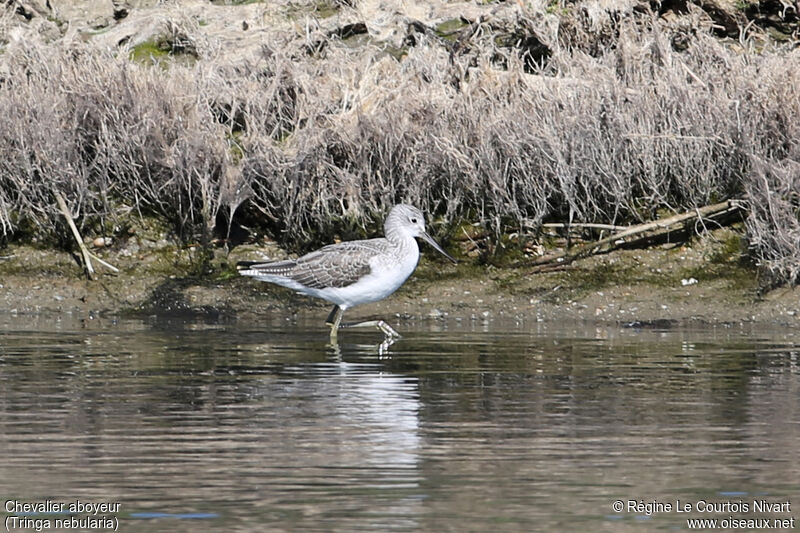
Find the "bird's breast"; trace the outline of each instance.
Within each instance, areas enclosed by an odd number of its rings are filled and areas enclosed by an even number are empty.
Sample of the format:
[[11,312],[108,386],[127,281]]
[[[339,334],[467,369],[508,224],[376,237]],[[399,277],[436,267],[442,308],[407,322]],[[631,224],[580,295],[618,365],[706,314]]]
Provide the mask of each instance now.
[[417,265],[419,257],[418,253],[414,254],[408,254],[403,256],[397,260],[391,260],[377,261],[373,267],[373,271],[386,285],[389,290],[393,292],[403,284],[413,272]]

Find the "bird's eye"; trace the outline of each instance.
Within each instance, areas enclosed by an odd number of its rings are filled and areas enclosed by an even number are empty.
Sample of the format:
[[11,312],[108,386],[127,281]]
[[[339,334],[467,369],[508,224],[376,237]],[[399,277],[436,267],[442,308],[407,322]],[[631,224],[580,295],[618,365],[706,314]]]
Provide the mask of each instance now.
[[410,219],[411,223],[415,224],[417,223],[417,219],[416,218],[412,218]]

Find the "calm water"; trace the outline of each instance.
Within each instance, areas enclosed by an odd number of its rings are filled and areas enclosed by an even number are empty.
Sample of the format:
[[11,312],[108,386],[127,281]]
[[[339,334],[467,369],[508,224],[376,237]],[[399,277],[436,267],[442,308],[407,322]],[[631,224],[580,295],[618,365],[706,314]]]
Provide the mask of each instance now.
[[[121,531],[673,531],[686,529],[685,513],[612,511],[615,499],[667,502],[789,502],[795,507],[785,513],[688,513],[688,517],[800,517],[800,340],[794,331],[748,332],[733,328],[661,331],[544,324],[398,324],[405,337],[381,354],[373,332],[343,332],[340,347],[331,348],[320,323],[211,323],[156,320],[118,321],[4,316],[0,322],[0,499],[24,502],[116,502]],[[65,514],[31,515],[53,520]]]

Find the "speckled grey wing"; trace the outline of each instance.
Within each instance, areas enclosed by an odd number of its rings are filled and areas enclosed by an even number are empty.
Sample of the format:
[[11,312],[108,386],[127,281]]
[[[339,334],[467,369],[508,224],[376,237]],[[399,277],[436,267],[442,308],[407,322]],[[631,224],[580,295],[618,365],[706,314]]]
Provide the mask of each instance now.
[[310,253],[297,259],[270,263],[260,263],[247,265],[249,269],[268,275],[275,275],[289,278],[307,287],[317,289],[346,287],[356,282],[362,277],[370,273],[370,259],[382,251],[378,243],[367,241],[347,242],[325,246],[319,250]]

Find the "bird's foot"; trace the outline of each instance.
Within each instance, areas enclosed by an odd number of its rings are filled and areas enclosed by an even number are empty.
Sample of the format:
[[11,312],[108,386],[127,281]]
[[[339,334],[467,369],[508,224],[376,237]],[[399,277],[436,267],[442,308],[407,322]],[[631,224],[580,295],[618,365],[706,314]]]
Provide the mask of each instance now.
[[374,320],[357,323],[340,324],[339,328],[351,328],[376,327],[383,332],[387,339],[391,339],[400,338],[400,336],[389,324],[382,320]]
[[401,338],[400,336],[389,324],[382,320],[378,320],[376,326],[386,335],[387,339]]

